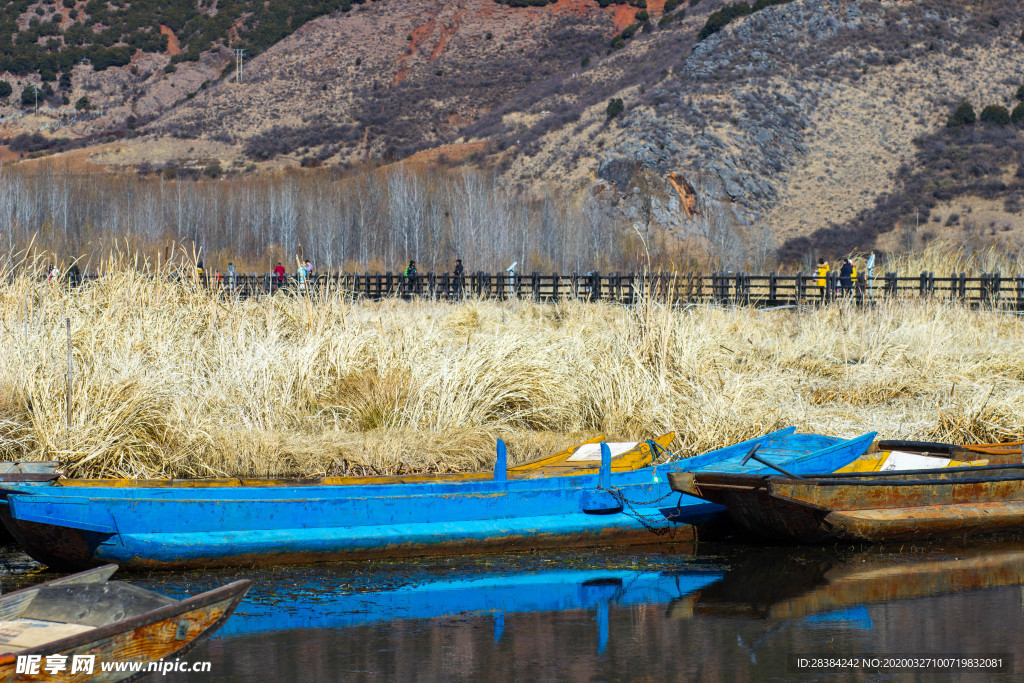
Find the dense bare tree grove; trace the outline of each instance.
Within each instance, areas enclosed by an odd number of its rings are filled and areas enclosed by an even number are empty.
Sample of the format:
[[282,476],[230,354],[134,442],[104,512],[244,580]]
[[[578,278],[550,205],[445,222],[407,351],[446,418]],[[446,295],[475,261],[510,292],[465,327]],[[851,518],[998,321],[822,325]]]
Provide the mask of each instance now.
[[595,268],[627,269],[642,266],[643,247],[622,215],[591,197],[537,196],[506,188],[489,172],[465,168],[443,169],[399,165],[345,172],[323,170],[286,172],[219,179],[168,179],[157,175],[78,173],[62,165],[7,166],[0,169],[0,247],[11,254],[27,248],[53,253],[65,264],[78,257],[85,261],[128,248],[155,259],[167,255],[171,243],[195,245],[195,254],[210,266],[224,267],[229,260],[247,271],[268,271],[277,260],[293,266],[296,257],[311,258],[319,270],[396,270],[415,258],[423,270],[446,271],[461,256],[469,270],[498,270],[517,260],[520,269],[586,271]]

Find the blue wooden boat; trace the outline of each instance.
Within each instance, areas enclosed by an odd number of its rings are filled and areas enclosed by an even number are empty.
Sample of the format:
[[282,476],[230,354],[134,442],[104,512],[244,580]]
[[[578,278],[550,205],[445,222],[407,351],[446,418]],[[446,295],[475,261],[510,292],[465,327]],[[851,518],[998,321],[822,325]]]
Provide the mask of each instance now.
[[874,432],[849,440],[813,434],[797,434],[789,428],[688,459],[612,474],[610,451],[603,445],[600,470],[595,474],[509,479],[501,443],[492,481],[426,482],[332,486],[314,482],[252,486],[155,485],[122,487],[0,484],[8,503],[0,506],[0,518],[23,549],[40,562],[58,568],[84,567],[115,563],[132,570],[300,563],[353,558],[399,556],[694,541],[695,524],[724,509],[700,499],[671,492],[666,474],[685,471],[772,472],[765,464],[739,464],[756,443],[760,458],[798,474],[833,472],[863,454],[873,442]]

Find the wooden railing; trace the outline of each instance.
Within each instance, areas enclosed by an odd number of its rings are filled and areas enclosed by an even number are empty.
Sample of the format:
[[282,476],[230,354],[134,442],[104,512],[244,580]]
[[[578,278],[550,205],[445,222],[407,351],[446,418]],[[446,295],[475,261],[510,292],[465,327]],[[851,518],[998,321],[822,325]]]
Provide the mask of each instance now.
[[[201,275],[196,280],[200,285],[228,296],[246,298],[278,294],[320,296],[340,296],[351,299],[379,300],[393,298],[458,301],[466,298],[515,299],[549,302],[567,299],[612,302],[631,305],[645,297],[676,304],[697,303],[767,307],[819,304],[849,298],[862,303],[883,297],[905,299],[936,299],[963,302],[974,306],[1007,308],[1024,312],[1024,276],[1003,277],[999,272],[969,276],[961,272],[942,277],[929,272],[909,277],[891,273],[844,283],[833,271],[822,280],[810,273],[754,275],[746,272],[678,273],[497,274],[478,272],[456,277],[448,273],[427,273],[411,278],[389,273],[340,273],[319,275],[301,282],[294,276],[277,277],[271,274]],[[69,278],[75,286],[98,278],[96,274]]]

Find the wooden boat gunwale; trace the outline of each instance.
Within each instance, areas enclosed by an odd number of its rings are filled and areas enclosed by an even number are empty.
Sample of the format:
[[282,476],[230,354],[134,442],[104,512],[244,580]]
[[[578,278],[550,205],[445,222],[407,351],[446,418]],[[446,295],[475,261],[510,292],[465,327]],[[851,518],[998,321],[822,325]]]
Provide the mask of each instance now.
[[[165,606],[80,633],[50,641],[37,646],[11,653],[0,654],[0,665],[8,663],[18,656],[59,652],[83,646],[155,623],[167,620],[181,614],[231,599],[231,603],[216,621],[181,648],[173,652],[175,656],[182,655],[201,642],[227,620],[244,597],[251,584],[249,579],[241,579],[217,588],[173,602]],[[53,586],[73,585],[82,574],[95,575],[94,583],[104,583],[119,567],[115,564],[108,564],[69,576],[27,587],[2,596],[6,598],[22,594],[29,594]],[[155,591],[148,591],[161,595]]]
[[928,452],[948,454],[958,450],[969,452],[997,455],[1011,455],[1019,453],[1024,457],[1024,441],[983,443],[975,444],[953,444],[941,442],[885,439],[879,441],[877,445],[879,450],[907,450],[913,452]]
[[[829,486],[872,486],[933,485],[961,483],[981,483],[1024,478],[1024,464],[1008,465],[988,465],[880,472],[860,472],[838,473],[791,478],[776,474],[747,474],[704,472],[681,472],[668,474],[673,478],[683,475],[695,476],[694,485],[711,488],[753,490],[767,487],[773,482]],[[958,474],[975,474],[1007,470],[1020,473],[1019,475],[957,477]],[[912,480],[911,476],[919,476]]]
[[[774,475],[765,476],[764,480],[771,482],[783,481],[795,484],[802,482],[823,486],[908,486],[969,484],[1024,479],[1024,464],[1018,465],[992,465],[914,470],[899,470],[888,472],[838,473],[799,479],[795,479]],[[1001,471],[1017,471],[1018,475],[957,477],[958,474],[976,474],[987,472]],[[907,478],[912,476],[921,477],[918,479]]]
[[[70,488],[240,488],[309,487],[405,485],[488,482],[493,480],[494,474],[489,471],[470,472],[420,473],[393,475],[379,475],[332,477],[301,477],[297,478],[279,477],[239,477],[144,479],[116,478],[106,479],[102,478],[90,479],[56,478],[51,489]],[[595,474],[599,468],[599,462],[585,463],[581,466],[567,466],[563,472],[546,472],[542,461],[554,461],[572,454],[581,446],[599,442],[604,438],[599,436],[554,454],[507,467],[507,473],[510,480],[534,479],[542,477],[566,477]],[[675,438],[675,432],[669,432],[650,439],[638,442],[637,446],[612,459],[612,471],[624,471],[616,468],[617,460],[649,446],[647,441],[652,441],[664,447]],[[523,465],[534,465],[523,470]],[[19,480],[9,479],[13,484]]]

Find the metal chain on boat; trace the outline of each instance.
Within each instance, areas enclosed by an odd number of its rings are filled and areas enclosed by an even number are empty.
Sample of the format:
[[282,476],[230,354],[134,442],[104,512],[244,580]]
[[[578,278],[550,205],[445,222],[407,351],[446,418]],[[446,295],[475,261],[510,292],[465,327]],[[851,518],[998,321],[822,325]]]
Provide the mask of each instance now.
[[[645,501],[628,499],[618,487],[604,488],[599,486],[598,490],[606,491],[621,504],[625,513],[639,522],[645,529],[658,536],[668,534],[673,528],[669,526],[660,526],[659,523],[666,520],[672,522],[678,515],[672,514],[666,517],[662,516],[648,516],[637,510],[635,506],[647,506],[654,505],[672,496],[676,492],[670,491],[654,499]],[[665,454],[671,459],[678,459],[677,455],[653,440],[647,440],[646,442],[656,460],[659,453]]]
[[[673,527],[656,526],[659,522],[666,520],[670,522],[674,520],[677,515],[669,515],[668,517],[650,516],[645,515],[636,509],[633,505],[653,505],[671,496],[675,492],[670,492],[656,499],[649,501],[631,501],[617,488],[604,489],[598,486],[598,490],[605,490],[616,499],[623,507],[625,513],[639,522],[645,529],[658,536],[668,534]],[[629,512],[625,512],[628,508]]]

